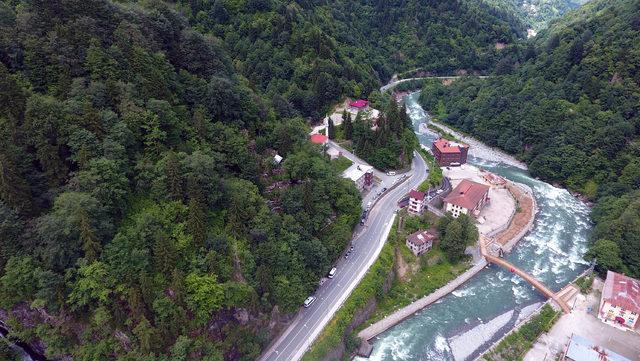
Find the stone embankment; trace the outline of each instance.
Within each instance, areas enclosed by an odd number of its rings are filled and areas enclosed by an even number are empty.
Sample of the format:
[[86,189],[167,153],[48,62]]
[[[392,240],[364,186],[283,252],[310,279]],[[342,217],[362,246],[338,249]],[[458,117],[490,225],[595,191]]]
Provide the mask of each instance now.
[[493,236],[492,239],[499,244],[504,252],[510,252],[517,243],[532,229],[537,211],[537,205],[531,189],[524,185],[518,183],[508,182],[506,186],[516,201],[518,209],[512,217],[507,228]]
[[371,325],[358,333],[358,337],[365,341],[369,340],[392,327],[432,303],[453,291],[485,267],[488,263],[483,259],[471,268],[449,283],[426,296],[399,310],[379,321]]

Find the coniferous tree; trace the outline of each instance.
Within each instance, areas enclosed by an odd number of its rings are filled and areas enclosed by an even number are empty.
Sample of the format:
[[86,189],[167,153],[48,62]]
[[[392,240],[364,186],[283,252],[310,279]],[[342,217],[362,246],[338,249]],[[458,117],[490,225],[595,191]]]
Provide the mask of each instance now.
[[169,151],[166,158],[165,169],[165,173],[167,180],[167,184],[169,196],[170,200],[182,200],[183,196],[182,181],[182,173],[180,164],[178,159],[176,155],[173,151]]
[[90,263],[98,259],[102,249],[102,247],[90,223],[89,217],[85,210],[81,208],[79,218],[80,238],[82,246],[84,253],[84,258]]
[[335,139],[335,127],[332,119],[330,118],[329,117],[328,124],[327,135],[329,139]]
[[346,140],[352,140],[353,136],[353,126],[351,116],[351,114],[345,111],[343,113],[343,122],[344,136]]

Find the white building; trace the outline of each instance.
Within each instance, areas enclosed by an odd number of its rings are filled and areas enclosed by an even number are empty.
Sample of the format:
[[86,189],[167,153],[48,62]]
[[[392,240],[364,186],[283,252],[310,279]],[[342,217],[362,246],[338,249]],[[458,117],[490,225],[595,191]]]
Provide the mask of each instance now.
[[409,198],[408,213],[416,215],[422,214],[424,209],[425,203],[424,199],[425,197],[425,193],[412,189],[409,194]]
[[599,319],[606,323],[623,330],[632,330],[638,332],[640,308],[640,281],[630,277],[610,271],[608,271],[606,280],[603,287],[600,306],[598,314]]
[[342,176],[353,181],[359,191],[362,191],[366,188],[370,187],[373,181],[373,167],[368,165],[361,165],[354,163],[348,168],[343,172]]
[[461,214],[466,214],[474,216],[478,216],[482,208],[489,199],[488,195],[490,187],[489,186],[464,179],[456,187],[443,201],[445,206],[445,211],[450,212],[455,219]]
[[415,254],[413,255],[419,256],[427,252],[431,249],[433,245],[433,241],[436,237],[435,231],[427,230],[420,230],[408,236],[406,240],[406,246]]

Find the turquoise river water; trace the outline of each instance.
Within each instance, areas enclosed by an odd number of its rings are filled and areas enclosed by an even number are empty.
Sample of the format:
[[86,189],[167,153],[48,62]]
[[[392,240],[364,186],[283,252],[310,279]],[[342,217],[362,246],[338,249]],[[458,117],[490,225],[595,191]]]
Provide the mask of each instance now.
[[[489,266],[452,293],[422,310],[410,318],[372,340],[374,347],[370,360],[456,360],[473,360],[513,327],[518,320],[527,316],[545,300],[534,288],[517,276],[496,266]],[[589,265],[581,258],[587,247],[587,240],[591,227],[588,208],[567,191],[530,177],[527,172],[512,166],[471,156],[468,162],[512,180],[532,187],[538,207],[533,230],[524,237],[506,258],[512,263],[536,276],[550,288],[557,291],[570,282]],[[419,93],[413,93],[405,98],[407,110],[417,131],[419,124],[428,121],[428,115],[417,103]],[[430,146],[433,137],[428,135],[418,135],[423,144]]]

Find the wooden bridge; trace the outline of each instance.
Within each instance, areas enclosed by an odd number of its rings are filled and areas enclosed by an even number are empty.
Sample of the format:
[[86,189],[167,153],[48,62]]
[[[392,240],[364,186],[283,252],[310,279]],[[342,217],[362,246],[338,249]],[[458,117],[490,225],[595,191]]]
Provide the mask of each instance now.
[[566,313],[570,313],[571,310],[564,297],[568,292],[564,289],[557,293],[555,293],[545,286],[544,284],[528,273],[520,269],[502,258],[491,254],[487,250],[487,246],[491,243],[485,236],[481,235],[480,238],[480,244],[481,252],[487,261],[500,266],[518,275],[535,287],[539,291],[545,296],[554,300],[559,307]]

